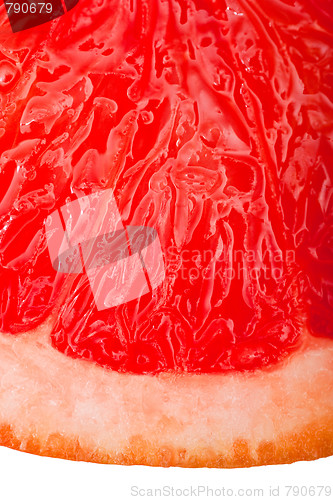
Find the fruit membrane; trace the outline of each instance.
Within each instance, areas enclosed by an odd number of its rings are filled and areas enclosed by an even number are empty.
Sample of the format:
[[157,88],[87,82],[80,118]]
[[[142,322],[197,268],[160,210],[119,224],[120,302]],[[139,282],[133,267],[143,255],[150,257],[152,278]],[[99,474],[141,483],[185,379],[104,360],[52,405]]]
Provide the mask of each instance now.
[[[52,346],[69,356],[89,360],[116,371],[154,374],[162,371],[215,372],[255,369],[276,364],[298,349],[307,333],[332,338],[332,154],[329,136],[332,130],[332,11],[330,2],[274,0],[81,0],[73,10],[49,23],[13,34],[5,12],[1,11],[0,44],[0,153],[0,263],[1,331],[16,335],[34,328],[53,313]],[[80,197],[112,188],[124,226],[148,226],[157,231],[163,254],[166,277],[158,287],[135,299],[101,311],[95,306],[87,275],[56,272],[48,254],[44,223],[49,214]]]

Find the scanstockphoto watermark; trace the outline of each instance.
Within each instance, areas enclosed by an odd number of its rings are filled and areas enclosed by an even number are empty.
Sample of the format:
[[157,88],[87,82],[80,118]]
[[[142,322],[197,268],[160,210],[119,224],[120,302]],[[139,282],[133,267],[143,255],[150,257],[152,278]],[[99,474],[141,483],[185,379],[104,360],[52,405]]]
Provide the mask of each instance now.
[[332,493],[332,485],[304,485],[270,485],[264,488],[248,487],[245,486],[237,488],[225,486],[217,487],[212,487],[208,485],[191,485],[180,488],[172,485],[163,485],[160,487],[141,487],[133,484],[130,488],[130,495],[134,498],[195,498],[230,498],[234,497],[247,498],[276,498],[280,497],[284,498],[288,497],[293,498],[323,498],[331,497]]
[[165,275],[163,255],[159,239],[156,231],[153,227],[145,226],[125,226],[123,222],[111,188],[84,196],[64,205],[50,214],[45,221],[45,231],[50,259],[53,267],[57,272],[72,275],[83,274],[87,276],[97,309],[102,310],[117,306],[147,294],[163,282]]
[[286,271],[285,266],[286,263],[290,264],[294,263],[296,258],[294,249],[287,250],[284,255],[279,249],[249,250],[234,249],[229,245],[225,245],[220,249],[205,249],[201,250],[197,249],[179,249],[175,246],[168,247],[165,252],[167,272],[176,276],[184,280],[194,281],[198,279],[211,279],[211,273],[214,266],[214,276],[229,281],[234,279],[239,280],[245,277],[252,280],[267,280],[272,279],[276,281],[282,279]]
[[175,276],[196,286],[200,280],[220,279],[226,288],[230,285],[231,280],[255,281],[270,280],[277,282],[284,277],[287,264],[295,261],[295,252],[291,250],[283,255],[279,249],[235,250],[231,243],[220,240],[218,247],[214,249],[199,249],[177,248],[176,246],[162,247],[157,231],[155,227],[124,225],[112,189],[106,189],[81,197],[64,205],[50,214],[45,221],[45,232],[50,259],[53,267],[57,272],[74,275],[86,273],[97,310],[104,310],[131,301],[151,292],[163,282],[168,275],[172,280]]
[[209,497],[213,498],[220,497],[234,497],[232,496],[256,497],[260,498],[264,496],[265,493],[263,488],[242,488],[236,489],[223,486],[219,488],[214,488],[207,485],[192,485],[182,488],[169,485],[164,485],[159,488],[142,488],[136,485],[132,485],[130,491],[131,497],[151,497],[155,498],[162,497],[178,498],[185,497],[198,497],[205,498]]
[[22,31],[40,26],[66,14],[66,13],[70,11],[78,4],[79,0],[49,0],[44,2],[36,0],[19,0],[13,1],[5,0],[4,2],[8,17],[13,33]]

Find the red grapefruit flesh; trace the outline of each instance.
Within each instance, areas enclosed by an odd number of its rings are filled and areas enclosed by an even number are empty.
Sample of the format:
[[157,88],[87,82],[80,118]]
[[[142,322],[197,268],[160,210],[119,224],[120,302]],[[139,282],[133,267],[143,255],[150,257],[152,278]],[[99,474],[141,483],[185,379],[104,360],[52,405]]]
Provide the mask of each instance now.
[[[291,4],[282,0],[256,1],[95,1],[81,0],[75,8],[62,17],[41,26],[13,34],[2,7],[0,35],[1,147],[0,183],[1,353],[3,360],[2,443],[32,452],[76,459],[159,465],[239,466],[317,458],[332,453],[333,390],[332,363],[332,170],[330,166],[332,118],[332,18],[329,6],[304,0]],[[163,284],[136,299],[104,310],[97,309],[86,272],[74,275],[54,271],[48,251],[44,223],[48,215],[76,199],[112,188],[124,226],[147,226],[156,229],[161,246],[166,273]],[[54,417],[50,418],[52,401],[56,401]]]

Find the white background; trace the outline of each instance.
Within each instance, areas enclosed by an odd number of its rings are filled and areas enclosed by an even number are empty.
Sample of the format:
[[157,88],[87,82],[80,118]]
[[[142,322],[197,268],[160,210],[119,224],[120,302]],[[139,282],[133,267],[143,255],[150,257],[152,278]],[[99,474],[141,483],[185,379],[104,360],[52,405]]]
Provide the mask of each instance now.
[[[333,492],[333,457],[318,460],[311,462],[300,462],[288,465],[257,467],[245,469],[206,469],[158,468],[139,466],[118,466],[76,462],[36,456],[0,447],[0,500],[7,500],[96,500],[131,500],[137,498],[145,499],[154,498],[169,499],[182,498],[199,499],[238,498],[315,499],[333,498],[333,494],[327,496],[323,490],[319,497],[319,488],[309,490],[310,486],[321,486],[330,485]],[[217,490],[215,497],[211,492],[189,495],[191,486],[196,489],[200,486]],[[162,488],[168,487],[169,496],[153,495],[149,489]],[[291,490],[287,496],[287,485],[303,486],[303,490]],[[264,495],[256,493],[253,489],[264,489]],[[273,487],[275,495],[269,493]],[[173,495],[170,487],[174,488]]]

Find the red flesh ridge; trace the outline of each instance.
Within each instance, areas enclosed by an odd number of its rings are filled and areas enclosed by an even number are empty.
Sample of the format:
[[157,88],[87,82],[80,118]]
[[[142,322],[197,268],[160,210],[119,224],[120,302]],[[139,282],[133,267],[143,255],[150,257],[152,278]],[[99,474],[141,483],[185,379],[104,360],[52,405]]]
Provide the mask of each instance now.
[[[0,152],[0,293],[1,305],[0,330],[16,335],[40,325],[54,309],[58,311],[52,334],[53,346],[71,357],[87,359],[114,370],[153,374],[160,371],[219,372],[230,370],[250,370],[279,362],[300,345],[305,326],[313,334],[332,338],[332,153],[328,135],[332,128],[332,9],[328,2],[271,0],[267,1],[153,0],[98,1],[82,0],[71,12],[47,24],[12,35],[5,14],[1,9],[0,50]],[[86,275],[56,274],[49,259],[43,225],[47,215],[73,199],[111,186],[125,225],[150,225],[157,230],[164,254],[167,278],[157,289],[135,300],[104,311],[96,310]]]

